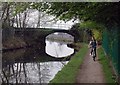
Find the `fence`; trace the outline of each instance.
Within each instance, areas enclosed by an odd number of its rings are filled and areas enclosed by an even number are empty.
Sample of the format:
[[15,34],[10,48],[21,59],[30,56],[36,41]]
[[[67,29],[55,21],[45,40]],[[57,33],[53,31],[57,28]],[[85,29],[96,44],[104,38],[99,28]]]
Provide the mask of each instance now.
[[119,35],[120,37],[119,33],[120,33],[118,29],[118,27],[113,27],[110,29],[105,29],[103,33],[103,39],[102,44],[104,49],[106,53],[110,58],[112,61],[114,67],[118,75],[120,75],[120,71],[119,60],[120,59],[119,56],[120,55],[119,51],[119,47],[117,46],[120,46],[118,42],[120,41]]

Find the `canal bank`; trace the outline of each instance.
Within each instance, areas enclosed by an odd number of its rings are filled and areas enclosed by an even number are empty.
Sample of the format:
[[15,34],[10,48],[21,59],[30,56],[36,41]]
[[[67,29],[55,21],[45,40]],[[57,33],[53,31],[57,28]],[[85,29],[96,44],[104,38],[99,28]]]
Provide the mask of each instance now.
[[102,48],[103,47],[101,47],[97,49],[98,53],[98,55],[96,59],[96,61],[93,61],[90,55],[89,56],[89,51],[86,44],[81,45],[83,46],[79,51],[79,52],[74,55],[68,63],[68,64],[64,66],[62,70],[57,73],[53,80],[51,80],[49,84],[52,85],[50,84],[61,83],[74,83],[72,84],[77,83],[96,83],[109,84],[107,85],[112,84],[116,85],[117,84],[116,79],[115,75],[114,77],[114,72],[112,71],[112,67],[110,66],[110,62],[107,57],[106,57]]
[[81,48],[71,59],[68,63],[68,64],[64,66],[62,70],[57,73],[53,80],[50,81],[50,84],[55,83],[75,83],[76,76],[79,69],[79,67],[82,63],[85,55],[88,50],[87,45],[85,44],[81,44],[82,47]]
[[97,51],[98,51],[98,56],[99,54],[98,58],[99,56],[99,61],[102,66],[103,71],[105,78],[107,84],[108,82],[108,85],[110,84],[114,85],[112,84],[117,85],[117,77],[114,71],[113,64],[112,66],[111,59],[107,56],[106,56],[104,51],[102,47],[103,46],[100,46]]

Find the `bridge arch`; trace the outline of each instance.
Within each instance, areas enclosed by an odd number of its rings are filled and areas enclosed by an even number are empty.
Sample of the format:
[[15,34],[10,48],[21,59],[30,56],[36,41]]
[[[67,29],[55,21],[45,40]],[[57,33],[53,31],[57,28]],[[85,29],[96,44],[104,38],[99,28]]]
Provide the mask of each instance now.
[[[24,32],[22,33],[25,35],[26,39],[30,38],[32,42],[32,40],[40,41],[38,40],[42,39],[45,40],[48,35],[56,32],[66,33],[72,35],[74,37],[74,41],[75,43],[78,39],[78,35],[76,30],[70,30],[60,29],[56,29],[46,28],[48,29],[42,28],[14,28],[15,33],[19,36],[21,35],[20,32]],[[21,29],[22,29],[22,30],[21,31]]]

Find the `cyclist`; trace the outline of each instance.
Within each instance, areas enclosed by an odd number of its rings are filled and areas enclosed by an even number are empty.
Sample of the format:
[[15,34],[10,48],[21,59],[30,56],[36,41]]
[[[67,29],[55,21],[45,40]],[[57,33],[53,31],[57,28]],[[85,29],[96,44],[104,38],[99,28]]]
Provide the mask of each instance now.
[[91,48],[90,55],[94,56],[93,57],[93,59],[95,62],[96,52],[97,43],[94,37],[92,37],[92,39],[89,44],[90,48]]

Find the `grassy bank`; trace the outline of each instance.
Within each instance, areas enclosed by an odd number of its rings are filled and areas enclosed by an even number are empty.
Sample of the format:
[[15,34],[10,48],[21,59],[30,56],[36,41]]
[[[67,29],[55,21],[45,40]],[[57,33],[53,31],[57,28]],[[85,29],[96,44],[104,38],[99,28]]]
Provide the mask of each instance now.
[[97,49],[98,53],[100,62],[102,65],[103,71],[105,76],[106,82],[107,83],[115,83],[115,80],[113,76],[114,75],[112,71],[112,69],[110,65],[109,58],[108,60],[107,55],[106,57],[104,51],[102,47],[100,47],[99,49],[98,47],[98,51]]
[[86,44],[82,44],[81,46],[83,47],[79,50],[79,52],[74,55],[71,59],[68,64],[64,66],[62,70],[58,72],[54,79],[51,81],[49,82],[52,83],[75,83],[76,76],[79,69],[79,66],[82,64],[83,60],[84,57],[88,49]]

